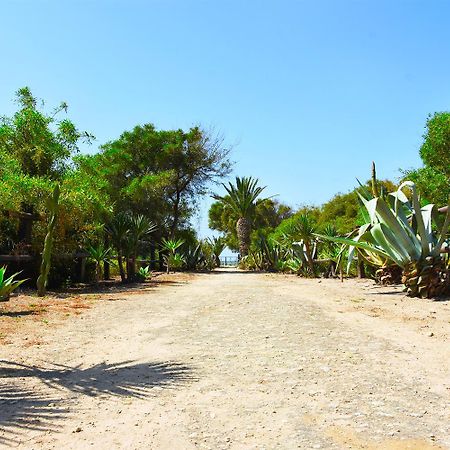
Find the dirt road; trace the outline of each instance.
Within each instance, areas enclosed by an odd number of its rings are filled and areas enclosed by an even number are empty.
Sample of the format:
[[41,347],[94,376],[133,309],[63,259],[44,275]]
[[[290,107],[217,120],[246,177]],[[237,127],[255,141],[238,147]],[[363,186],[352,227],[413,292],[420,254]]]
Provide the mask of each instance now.
[[417,449],[450,448],[450,303],[406,299],[399,289],[375,287],[370,281],[305,280],[290,276],[220,272],[195,276],[191,281],[175,283],[155,291],[129,295],[123,292],[110,296],[76,317],[71,317],[56,327],[43,328],[41,345],[24,346],[26,335],[0,347],[0,446],[33,449],[229,449]]

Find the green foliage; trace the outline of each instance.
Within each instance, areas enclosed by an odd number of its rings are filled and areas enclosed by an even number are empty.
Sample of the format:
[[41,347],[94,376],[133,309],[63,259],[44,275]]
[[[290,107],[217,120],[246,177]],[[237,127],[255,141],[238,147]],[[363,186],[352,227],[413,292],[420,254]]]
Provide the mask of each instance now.
[[[133,281],[135,276],[136,262],[140,243],[154,233],[157,228],[153,222],[142,214],[135,214],[128,212],[119,212],[112,217],[105,230],[110,238],[113,245],[117,252],[117,259],[122,282],[129,281]],[[126,263],[126,273],[124,266],[124,259]]]
[[[209,226],[210,228],[224,233],[224,239],[226,246],[232,250],[237,251],[239,246],[237,236],[236,223],[239,218],[231,208],[222,202],[216,201],[211,206],[209,212]],[[273,199],[266,199],[266,201],[257,203],[255,207],[255,214],[252,222],[254,229],[265,233],[266,235],[273,231],[281,222],[291,216],[292,212],[290,207]],[[258,238],[257,233],[252,235],[252,241]]]
[[136,273],[136,281],[140,282],[144,282],[152,277],[152,273],[149,266],[144,266],[146,267],[140,267]]
[[23,173],[32,177],[46,177],[59,179],[67,167],[68,161],[72,154],[78,150],[78,143],[82,140],[90,141],[94,137],[88,133],[78,131],[74,124],[68,119],[57,120],[56,118],[60,112],[67,112],[67,104],[63,103],[50,114],[43,113],[37,106],[38,102],[27,86],[18,90],[16,94],[19,109],[12,118],[3,118],[0,122],[0,148],[18,162]]
[[172,254],[166,255],[165,254],[164,259],[167,269],[167,273],[169,273],[171,269],[172,270],[176,270],[174,271],[180,270],[184,267],[186,263],[185,256],[179,253],[174,253],[176,254]]
[[9,300],[10,294],[27,280],[17,280],[15,279],[19,273],[15,273],[8,278],[5,278],[7,268],[5,266],[0,268],[0,301],[5,301]]
[[226,242],[224,236],[219,236],[221,237],[212,237],[207,240],[207,244],[211,250],[214,259],[214,263],[216,267],[220,267],[220,256],[226,246]]
[[259,197],[266,187],[262,187],[258,186],[259,180],[251,177],[236,177],[235,184],[229,182],[228,185],[222,184],[228,194],[224,196],[213,195],[213,198],[228,206],[238,218],[242,217],[250,220],[254,218],[256,205],[259,203],[263,202],[267,199],[257,199]]
[[450,112],[436,113],[428,118],[426,125],[427,130],[424,136],[424,140],[420,150],[420,155],[424,164],[423,168],[412,170],[407,170],[403,172],[405,178],[414,182],[422,196],[427,201],[442,206],[446,204],[450,194]]
[[185,243],[182,239],[166,239],[164,238],[161,243],[162,250],[168,252],[168,253],[163,256],[167,269],[167,273],[169,273],[171,268],[176,270],[182,268],[185,262],[184,257],[176,251]]
[[[385,261],[392,261],[404,270],[404,281],[409,294],[413,296],[433,296],[443,292],[444,286],[448,281],[444,272],[440,253],[450,225],[450,206],[444,221],[437,226],[436,232],[433,226],[433,217],[435,217],[435,206],[431,204],[421,207],[415,184],[407,180],[399,188],[385,200],[381,197],[376,197],[369,200],[361,196],[362,200],[370,218],[370,222],[362,226],[359,231],[356,239],[320,235],[321,238],[348,245],[352,248],[358,248],[369,253],[380,255]],[[412,204],[401,190],[408,186],[412,192]]]
[[116,140],[103,145],[99,154],[92,156],[86,156],[77,159],[78,167],[91,178],[102,181],[102,190],[107,193],[118,212],[130,210],[136,213],[145,213],[158,227],[160,235],[168,235],[172,238],[178,229],[187,227],[189,219],[192,215],[197,198],[206,193],[208,184],[229,173],[231,165],[228,158],[229,150],[223,147],[223,140],[218,136],[196,127],[192,128],[186,132],[182,130],[158,130],[150,123],[125,132]]
[[199,241],[195,247],[189,247],[185,250],[183,254],[187,270],[196,270],[200,269],[204,262],[205,258],[203,252],[202,245]]
[[112,259],[112,247],[105,247],[104,244],[100,244],[95,247],[91,246],[87,248],[88,253],[91,260],[94,261],[96,268],[96,282],[100,281],[102,273],[101,265],[105,263],[110,264]]

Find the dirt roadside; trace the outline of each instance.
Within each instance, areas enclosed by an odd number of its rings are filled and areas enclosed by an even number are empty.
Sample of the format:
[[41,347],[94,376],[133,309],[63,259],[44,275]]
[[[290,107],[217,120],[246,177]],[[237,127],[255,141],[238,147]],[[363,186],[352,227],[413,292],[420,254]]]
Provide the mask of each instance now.
[[45,321],[5,316],[1,325],[17,320],[16,332],[7,332],[0,348],[0,446],[33,449],[295,449],[450,449],[450,303],[407,299],[398,288],[379,288],[369,281],[308,280],[281,275],[223,272],[174,280],[157,289],[101,294],[95,298],[80,297],[79,315],[66,312],[45,315]]

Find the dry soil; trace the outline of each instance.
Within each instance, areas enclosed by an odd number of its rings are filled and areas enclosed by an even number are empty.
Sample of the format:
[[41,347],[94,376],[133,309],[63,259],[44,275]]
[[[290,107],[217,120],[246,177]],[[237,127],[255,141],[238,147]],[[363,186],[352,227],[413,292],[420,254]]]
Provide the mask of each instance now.
[[0,446],[27,449],[196,449],[450,449],[450,303],[408,299],[398,287],[381,288],[368,281],[307,280],[291,276],[248,273],[227,270],[168,281],[162,288],[126,291],[77,298],[78,314],[66,313],[26,322],[4,311],[0,324],[9,330],[0,348]]

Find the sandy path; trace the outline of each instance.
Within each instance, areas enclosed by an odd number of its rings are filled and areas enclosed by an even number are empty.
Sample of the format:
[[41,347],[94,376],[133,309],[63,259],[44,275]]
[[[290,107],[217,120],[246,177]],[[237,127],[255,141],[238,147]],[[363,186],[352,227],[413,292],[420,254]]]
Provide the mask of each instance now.
[[117,295],[114,301],[101,302],[81,315],[68,319],[59,327],[46,331],[43,345],[26,347],[17,343],[0,347],[0,445],[31,449],[295,449],[415,449],[450,448],[450,302],[429,302],[406,299],[398,290],[374,288],[371,283],[308,280],[274,275],[234,273],[197,275],[190,283],[179,283],[154,292],[131,296]]

